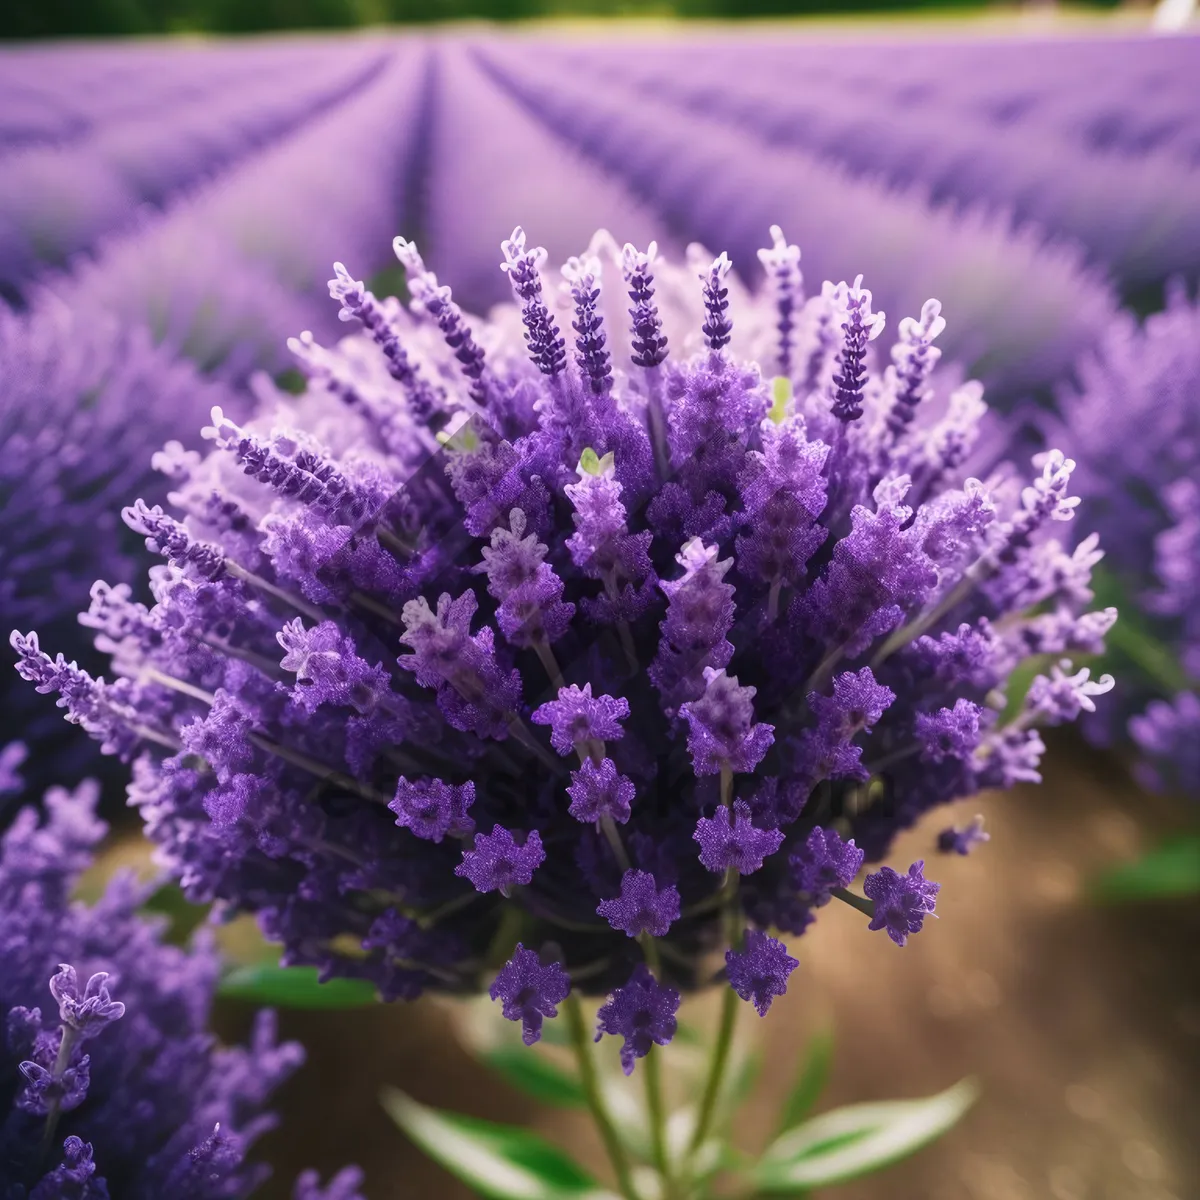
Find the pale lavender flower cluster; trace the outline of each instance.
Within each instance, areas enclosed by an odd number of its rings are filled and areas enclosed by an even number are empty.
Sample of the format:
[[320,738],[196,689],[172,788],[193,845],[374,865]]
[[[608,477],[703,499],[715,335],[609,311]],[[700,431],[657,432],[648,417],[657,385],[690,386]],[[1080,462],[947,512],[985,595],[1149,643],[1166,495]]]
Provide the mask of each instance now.
[[[89,654],[89,638],[76,621],[80,594],[99,575],[122,587],[135,581],[146,558],[119,521],[119,503],[135,489],[149,488],[152,498],[165,498],[170,484],[151,468],[151,458],[176,432],[195,442],[194,425],[214,403],[234,403],[226,388],[201,380],[192,366],[152,343],[146,330],[120,327],[102,312],[85,309],[72,313],[52,305],[17,314],[0,306],[0,617],[8,626],[35,622],[72,656]],[[34,697],[10,676],[0,691],[5,713],[35,750],[33,764],[40,768],[52,759],[60,778],[80,761],[78,741],[68,746],[51,703]]]
[[1037,458],[1031,484],[1007,469],[984,481],[963,476],[986,407],[974,382],[945,393],[936,380],[938,304],[905,322],[882,370],[875,347],[885,321],[860,279],[804,294],[798,251],[773,229],[768,294],[748,295],[721,256],[693,246],[685,269],[600,234],[555,284],[520,228],[501,247],[516,303],[481,321],[464,315],[409,241],[396,241],[412,304],[377,299],[340,266],[330,291],[363,330],[332,349],[297,340],[310,388],[242,426],[214,410],[208,457],[174,461],[173,514],[138,501],[125,519],[166,562],[151,573],[152,607],[98,584],[88,618],[112,654],[113,676],[103,680],[42,652],[35,635],[14,634],[22,674],[134,769],[129,801],[191,898],[255,913],[288,962],[373,982],[385,999],[487,988],[532,1043],[572,988],[608,995],[599,1032],[624,1038],[624,1067],[673,1035],[680,992],[720,977],[764,1015],[798,963],[772,931],[799,936],[831,898],[851,903],[899,945],[921,929],[938,892],[919,864],[867,874],[862,895],[849,892],[864,862],[885,857],[895,834],[933,807],[970,792],[1038,778],[1039,726],[1070,720],[1111,684],[1064,670],[1039,682],[1016,717],[1001,721],[1008,673],[1031,653],[1096,653],[1115,614],[1088,612],[1090,555],[1074,556],[1050,534],[1073,516],[1072,461],[1055,450]]
[[1164,311],[1151,316],[1140,327],[1129,317],[1116,323],[1095,356],[1081,364],[1079,387],[1059,396],[1064,435],[1080,447],[1083,466],[1078,479],[1089,525],[1099,530],[1107,553],[1106,565],[1130,599],[1147,618],[1151,635],[1163,645],[1163,656],[1143,657],[1123,678],[1123,706],[1105,722],[1093,721],[1093,728],[1114,736],[1113,717],[1121,718],[1144,757],[1138,773],[1155,788],[1200,795],[1200,765],[1195,747],[1200,736],[1200,308],[1175,288]]
[[[92,906],[71,897],[107,827],[95,817],[97,786],[87,781],[72,793],[52,787],[40,808],[22,808],[0,836],[0,1009],[6,1032],[0,1044],[0,1194],[7,1200],[235,1200],[254,1192],[269,1170],[247,1158],[255,1140],[275,1123],[265,1106],[273,1091],[304,1059],[297,1043],[277,1043],[272,1013],[260,1013],[247,1046],[217,1047],[205,1027],[220,965],[209,937],[200,936],[189,950],[163,943],[164,921],[139,913],[149,891],[129,873],[117,874]],[[349,1168],[322,1191],[311,1172],[297,1181],[294,1200],[361,1200],[356,1189],[359,1173]],[[0,753],[0,762],[15,759],[11,745]]]

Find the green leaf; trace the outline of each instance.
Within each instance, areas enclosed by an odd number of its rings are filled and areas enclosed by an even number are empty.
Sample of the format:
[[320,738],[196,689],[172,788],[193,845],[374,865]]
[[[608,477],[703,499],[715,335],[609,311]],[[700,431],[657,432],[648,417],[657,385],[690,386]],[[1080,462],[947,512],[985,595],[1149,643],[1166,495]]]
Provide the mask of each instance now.
[[413,1142],[448,1171],[491,1200],[617,1200],[565,1154],[533,1132],[517,1127],[493,1123],[426,1107],[394,1088],[385,1088],[380,1098],[386,1111]]
[[1190,834],[1168,840],[1136,861],[1111,868],[1100,876],[1092,885],[1093,894],[1100,900],[1112,902],[1144,900],[1195,895],[1200,893],[1200,834]]
[[803,1064],[782,1111],[778,1131],[779,1136],[800,1124],[810,1113],[827,1082],[832,1059],[833,1045],[832,1031],[826,1030],[813,1036],[807,1046]]
[[319,984],[317,968],[307,966],[287,967],[270,964],[256,964],[237,968],[224,977],[218,987],[218,995],[258,1004],[300,1009],[343,1009],[367,1006],[376,1003],[376,992],[373,985],[363,980],[337,978]]
[[778,1138],[766,1151],[750,1175],[758,1189],[765,1192],[792,1192],[846,1181],[884,1167],[908,1155],[947,1131],[963,1116],[978,1095],[974,1081],[965,1080],[946,1091],[925,1099],[856,1104],[822,1114]]
[[481,1059],[515,1088],[544,1103],[562,1107],[586,1107],[586,1094],[575,1077],[532,1048],[514,1045],[502,1045],[481,1053]]

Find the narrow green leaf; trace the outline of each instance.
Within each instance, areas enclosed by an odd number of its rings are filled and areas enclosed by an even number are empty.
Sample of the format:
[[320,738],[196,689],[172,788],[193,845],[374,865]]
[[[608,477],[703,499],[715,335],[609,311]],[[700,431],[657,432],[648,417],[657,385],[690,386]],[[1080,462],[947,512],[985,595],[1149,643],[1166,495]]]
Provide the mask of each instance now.
[[423,1106],[395,1088],[385,1088],[380,1098],[386,1111],[413,1142],[448,1171],[491,1200],[617,1200],[557,1148],[529,1130],[475,1119]]
[[779,1136],[797,1126],[809,1115],[827,1082],[832,1060],[833,1046],[832,1030],[825,1030],[813,1036],[806,1047],[803,1064],[782,1111],[778,1131]]
[[750,1175],[755,1185],[763,1192],[788,1192],[833,1184],[861,1176],[903,1158],[944,1133],[959,1120],[975,1100],[978,1090],[973,1081],[965,1080],[946,1091],[924,1099],[851,1105],[817,1117],[781,1136],[767,1150]]
[[376,1003],[375,987],[366,981],[340,978],[319,984],[317,968],[304,966],[286,967],[270,964],[255,964],[236,968],[223,978],[218,987],[218,995],[252,1003],[277,1007],[304,1009],[343,1009],[367,1006]]
[[503,1045],[481,1053],[481,1059],[515,1088],[544,1103],[562,1107],[585,1107],[587,1102],[583,1089],[575,1077],[532,1048],[514,1045]]
[[1190,834],[1169,840],[1136,861],[1111,868],[1100,876],[1092,885],[1093,894],[1100,900],[1111,902],[1132,901],[1197,895],[1200,891],[1200,834]]

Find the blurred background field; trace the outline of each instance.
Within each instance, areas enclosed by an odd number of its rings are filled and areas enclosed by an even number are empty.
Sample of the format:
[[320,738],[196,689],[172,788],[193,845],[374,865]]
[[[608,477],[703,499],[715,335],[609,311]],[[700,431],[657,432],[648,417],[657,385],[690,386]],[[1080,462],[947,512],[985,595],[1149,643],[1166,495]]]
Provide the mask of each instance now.
[[[986,0],[857,0],[851,5],[828,0],[654,0],[642,4],[626,0],[256,0],[244,3],[237,0],[56,0],[44,5],[14,3],[0,17],[0,37],[120,36],[154,34],[239,33],[305,29],[330,30],[395,23],[437,23],[466,20],[503,21],[540,21],[678,18],[708,20],[744,19],[810,21],[815,18],[838,21],[846,18],[948,20],[989,15],[1011,23],[1015,6]],[[1067,6],[1072,15],[1083,18],[1124,9],[1145,15],[1151,0],[1096,0]],[[1038,0],[1027,6],[1035,11],[1047,7]]]
[[[775,220],[802,246],[808,287],[863,272],[889,318],[912,314],[935,295],[950,318],[944,361],[985,381],[992,404],[1013,417],[1014,442],[1036,442],[1089,386],[1083,363],[1118,357],[1148,315],[1177,312],[1181,350],[1169,385],[1200,415],[1194,298],[1200,274],[1200,37],[1178,4],[1178,36],[1150,37],[1151,6],[854,6],[717,0],[646,6],[530,0],[60,0],[0,6],[0,37],[39,39],[0,47],[0,441],[15,449],[0,468],[5,627],[38,625],[50,647],[99,663],[74,615],[88,604],[78,578],[140,579],[148,557],[115,514],[137,494],[161,499],[170,483],[149,470],[149,454],[170,437],[195,447],[210,404],[246,405],[258,370],[293,388],[299,379],[286,339],[308,328],[327,340],[340,329],[324,285],[335,258],[385,292],[399,284],[390,237],[410,235],[467,308],[480,313],[506,296],[497,246],[518,222],[560,262],[604,225],[622,241],[727,249],[748,284],[762,278],[755,252]],[[1044,786],[983,800],[993,840],[970,859],[945,863],[943,917],[905,954],[848,938],[849,910],[804,939],[796,985],[770,1018],[794,1047],[814,1028],[832,1028],[838,1057],[828,1104],[933,1091],[969,1073],[981,1077],[984,1099],[960,1129],[890,1175],[839,1191],[850,1200],[1189,1200],[1200,1193],[1195,1107],[1200,1095],[1200,1006],[1194,864],[1158,898],[1101,902],[1094,881],[1196,826],[1188,776],[1153,775],[1123,724],[1150,701],[1195,687],[1187,620],[1146,599],[1160,585],[1145,554],[1135,568],[1114,564],[1108,583],[1130,618],[1113,651],[1124,694],[1089,736],[1053,742]],[[283,1031],[308,1043],[310,1063],[283,1093],[284,1130],[262,1144],[279,1171],[265,1197],[283,1196],[298,1166],[363,1162],[371,1198],[468,1194],[408,1145],[377,1108],[378,1086],[393,1082],[422,1100],[494,1118],[522,1114],[552,1137],[576,1144],[583,1126],[505,1091],[461,1053],[439,1048],[453,1022],[440,1005],[284,1016]],[[63,725],[50,699],[6,679],[0,686],[6,722],[34,744],[39,784],[88,770],[104,774],[116,859],[134,854],[120,768]],[[1131,412],[1138,387],[1150,417],[1164,377],[1157,360],[1113,392]],[[74,517],[45,537],[32,480],[67,497]],[[87,445],[98,437],[125,447],[117,469],[89,475]],[[1172,471],[1186,482],[1200,460],[1185,428]],[[224,1033],[243,1033],[249,1010],[227,999],[217,1014]],[[344,30],[275,38],[153,37],[286,30]],[[1165,460],[1156,450],[1127,493],[1150,491]],[[907,836],[914,858],[930,851],[936,828],[927,822]],[[784,1085],[774,1062],[764,1071],[762,1113]],[[436,25],[457,19],[540,22],[538,28]],[[711,23],[732,16],[787,17],[780,25]],[[1155,505],[1142,549],[1170,523]],[[596,18],[633,13],[654,21],[608,25]]]

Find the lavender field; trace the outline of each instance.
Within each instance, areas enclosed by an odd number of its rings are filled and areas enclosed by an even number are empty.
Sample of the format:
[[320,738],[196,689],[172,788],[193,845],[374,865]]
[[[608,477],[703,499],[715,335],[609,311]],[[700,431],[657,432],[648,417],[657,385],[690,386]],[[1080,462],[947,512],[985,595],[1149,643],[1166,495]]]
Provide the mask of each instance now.
[[[328,36],[0,44],[0,619],[12,634],[0,754],[0,1155],[1,1200],[351,1200],[482,1195],[504,1200],[696,1200],[715,1195],[974,1200],[1188,1200],[1200,1192],[1194,1127],[1200,1036],[1200,257],[1200,33],[1162,37],[1099,21],[1011,31],[960,24],[368,29]],[[798,1053],[818,1086],[828,1030],[835,1059],[825,1109],[897,1097],[940,1097],[943,1107],[809,1123],[789,1077]],[[437,1123],[441,1108],[536,1130],[560,1151]],[[663,1051],[699,1058],[713,1042],[712,1073],[658,1090]],[[600,1086],[589,1078],[579,994],[599,1001]],[[946,1136],[877,1179],[837,1164],[843,1144],[879,1166]],[[753,1086],[749,1014],[733,1037],[735,994],[766,1014]],[[622,1110],[620,1070],[648,1088]]]

